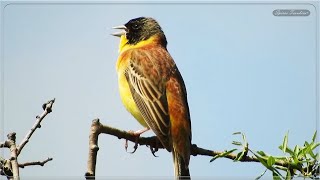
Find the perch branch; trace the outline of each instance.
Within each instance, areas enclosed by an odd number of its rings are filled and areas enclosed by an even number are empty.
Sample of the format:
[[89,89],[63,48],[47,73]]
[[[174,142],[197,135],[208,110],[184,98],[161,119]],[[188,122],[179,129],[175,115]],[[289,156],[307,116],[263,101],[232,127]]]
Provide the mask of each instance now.
[[[98,138],[99,134],[108,134],[116,137],[119,139],[125,139],[135,143],[136,141],[136,136],[126,131],[111,127],[100,123],[99,118],[92,121],[90,134],[89,139],[89,153],[86,176],[86,179],[94,179],[96,166],[97,154],[99,149],[98,144]],[[156,135],[151,137],[139,137],[137,142],[139,145],[143,145],[147,146],[151,149],[162,149],[164,148],[162,144],[158,142]],[[199,147],[194,143],[191,147],[191,154],[194,156],[200,155],[213,157],[217,155],[220,155],[224,153],[224,151],[214,151],[206,149]],[[238,161],[243,162],[261,162],[256,157],[247,155]],[[288,167],[289,163],[285,161],[281,160],[276,160],[275,164],[279,166]],[[237,154],[231,153],[223,157],[233,160],[237,159]]]
[[53,158],[47,158],[46,160],[42,161],[28,162],[20,164],[19,165],[20,168],[23,168],[27,166],[35,166],[36,165],[43,166],[48,162],[53,160]]
[[24,147],[29,141],[31,137],[37,128],[41,128],[41,126],[40,124],[46,115],[52,112],[52,108],[54,101],[55,103],[55,98],[52,100],[48,101],[48,102],[43,104],[42,107],[44,111],[41,115],[37,116],[36,117],[36,121],[32,128],[30,130],[22,141],[18,147],[17,155],[19,155]]

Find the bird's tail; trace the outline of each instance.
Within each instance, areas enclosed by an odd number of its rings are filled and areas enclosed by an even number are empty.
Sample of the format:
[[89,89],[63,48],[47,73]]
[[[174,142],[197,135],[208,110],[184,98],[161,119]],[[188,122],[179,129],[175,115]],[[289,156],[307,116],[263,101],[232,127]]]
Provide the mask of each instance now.
[[173,148],[172,151],[174,164],[175,180],[191,180],[190,175],[189,169],[187,164],[185,162],[182,156]]

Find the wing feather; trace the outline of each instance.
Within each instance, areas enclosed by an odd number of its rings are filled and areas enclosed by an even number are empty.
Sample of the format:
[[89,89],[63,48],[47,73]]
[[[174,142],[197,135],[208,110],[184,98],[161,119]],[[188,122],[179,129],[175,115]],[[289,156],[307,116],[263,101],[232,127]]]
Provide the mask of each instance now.
[[[141,68],[132,60],[130,60],[129,65],[125,72],[126,77],[134,100],[144,119],[148,126],[152,129],[164,146],[170,151],[171,149],[168,136],[170,131],[169,127],[170,125],[170,121],[168,113],[168,108],[165,90],[165,88],[158,86],[162,83],[156,83],[150,80],[147,75],[142,72]],[[147,58],[151,58],[150,56]]]

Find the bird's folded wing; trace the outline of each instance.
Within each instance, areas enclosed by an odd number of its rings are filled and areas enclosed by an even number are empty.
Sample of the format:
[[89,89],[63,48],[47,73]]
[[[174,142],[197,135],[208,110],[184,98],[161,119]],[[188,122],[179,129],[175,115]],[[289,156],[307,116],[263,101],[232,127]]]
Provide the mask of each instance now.
[[169,131],[170,121],[168,113],[168,108],[165,90],[165,88],[162,88],[158,85],[143,72],[144,67],[138,66],[134,61],[130,61],[128,67],[125,72],[126,77],[134,100],[143,117],[147,124],[153,131],[157,136],[161,142],[168,151],[172,151],[169,144],[169,137],[168,139]]

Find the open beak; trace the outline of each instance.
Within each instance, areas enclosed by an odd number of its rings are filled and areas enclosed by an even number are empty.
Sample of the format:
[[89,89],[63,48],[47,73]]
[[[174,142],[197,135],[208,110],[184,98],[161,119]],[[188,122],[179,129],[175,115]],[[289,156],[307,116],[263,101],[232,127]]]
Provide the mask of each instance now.
[[126,34],[126,32],[127,28],[123,25],[118,26],[112,27],[112,29],[119,29],[123,31],[116,32],[111,34],[111,35],[115,36],[120,37],[125,34]]

